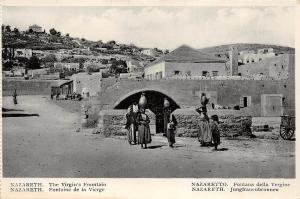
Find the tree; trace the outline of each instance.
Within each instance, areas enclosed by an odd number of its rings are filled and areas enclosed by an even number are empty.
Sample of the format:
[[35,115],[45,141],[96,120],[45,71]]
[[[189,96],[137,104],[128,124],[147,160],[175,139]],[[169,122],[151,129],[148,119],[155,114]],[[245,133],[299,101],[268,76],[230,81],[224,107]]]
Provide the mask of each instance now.
[[68,34],[67,32],[66,37],[69,37],[69,33]]
[[19,34],[19,30],[16,28],[15,27],[13,31],[15,34]]
[[61,36],[61,32],[57,32],[56,36],[57,35],[59,38]]
[[44,63],[50,63],[48,62],[53,63],[57,61],[55,54],[54,56],[54,54],[50,54],[48,55],[43,58],[42,58],[41,62]]
[[52,27],[49,31],[51,35],[56,35],[57,33],[57,31],[53,28]]
[[81,38],[81,41],[84,42],[87,40],[85,38]]
[[28,33],[33,33],[33,30],[31,29],[27,30],[30,32]]
[[112,45],[116,45],[116,43],[113,39],[112,41],[107,42],[107,44]]
[[40,62],[38,58],[39,57],[33,56],[29,59],[28,66],[28,68],[31,69],[36,69],[40,68]]
[[5,27],[5,29],[7,32],[11,32],[11,27],[9,25]]

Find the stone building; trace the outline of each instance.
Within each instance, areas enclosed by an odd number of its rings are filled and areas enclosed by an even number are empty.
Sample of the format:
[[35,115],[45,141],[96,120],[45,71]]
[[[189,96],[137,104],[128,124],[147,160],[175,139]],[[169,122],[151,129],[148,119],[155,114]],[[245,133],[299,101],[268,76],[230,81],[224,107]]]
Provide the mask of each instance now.
[[239,62],[243,64],[253,63],[254,62],[258,62],[266,59],[271,57],[275,57],[275,53],[273,52],[273,48],[269,48],[267,49],[258,49],[256,54],[254,51],[241,51],[239,57]]
[[17,57],[21,57],[28,58],[28,59],[32,57],[33,54],[31,49],[15,49],[15,54],[14,52],[16,58]]
[[127,71],[128,73],[139,72],[143,71],[143,67],[140,63],[139,61],[135,60],[131,59],[133,60],[126,61],[127,67]]
[[30,26],[29,27],[29,31],[30,29],[34,32],[40,33],[43,32],[42,27],[39,26],[35,24]]
[[77,71],[81,68],[80,67],[79,63],[67,63],[59,62],[55,62],[54,64],[54,68],[65,69],[71,70],[73,71]]
[[99,94],[101,90],[101,86],[102,74],[101,72],[99,73],[90,73],[92,74],[84,73],[79,73],[72,75],[71,79],[73,80],[73,92],[80,94],[84,96],[95,96]]
[[283,54],[278,56],[266,59],[260,62],[247,64],[245,65],[240,65],[238,69],[239,75],[246,77],[259,78],[269,78],[278,80],[283,79],[287,79],[289,74],[289,68],[290,56],[286,54]]
[[201,52],[186,45],[183,45],[178,48],[174,50],[166,55],[156,60],[145,67],[145,77],[148,79],[153,80],[171,77],[174,76],[202,76],[206,77],[215,76],[226,76],[228,72],[226,64],[226,60],[209,55]]

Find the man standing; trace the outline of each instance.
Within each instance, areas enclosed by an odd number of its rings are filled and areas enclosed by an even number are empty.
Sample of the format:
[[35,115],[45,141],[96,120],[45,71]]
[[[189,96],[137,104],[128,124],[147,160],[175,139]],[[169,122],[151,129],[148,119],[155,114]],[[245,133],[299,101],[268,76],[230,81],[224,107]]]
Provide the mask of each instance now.
[[164,127],[163,132],[163,136],[166,136],[167,135],[168,125],[170,117],[172,111],[171,110],[169,101],[165,98],[164,100],[163,115],[163,125]]
[[195,110],[200,114],[202,113],[206,118],[207,116],[207,110],[206,105],[208,104],[209,100],[204,92],[203,94],[202,92],[200,99],[201,106]]

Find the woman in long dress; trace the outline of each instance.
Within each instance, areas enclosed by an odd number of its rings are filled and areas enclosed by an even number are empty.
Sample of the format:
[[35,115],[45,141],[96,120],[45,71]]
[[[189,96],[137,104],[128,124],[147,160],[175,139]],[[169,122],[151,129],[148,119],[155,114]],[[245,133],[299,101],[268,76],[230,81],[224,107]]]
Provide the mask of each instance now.
[[141,149],[142,148],[146,149],[147,148],[147,144],[151,143],[151,139],[150,128],[149,126],[150,120],[148,116],[145,112],[145,109],[141,108],[139,113],[137,117],[138,131],[138,137],[139,135],[138,141],[141,145]]
[[213,115],[211,116],[212,120],[210,124],[210,126],[212,134],[213,141],[214,145],[214,149],[217,150],[218,145],[220,145],[220,136],[219,123],[219,119],[217,115]]
[[127,138],[128,136],[128,141],[130,145],[134,143],[135,145],[136,143],[136,119],[135,115],[133,111],[133,106],[131,106],[128,108],[128,112],[126,114],[126,123],[125,127],[128,131]]
[[167,130],[167,137],[169,145],[169,147],[173,147],[173,145],[175,142],[175,134],[177,123],[176,118],[172,115],[174,114],[171,114],[168,121]]
[[202,121],[200,123],[200,127],[198,137],[198,139],[201,144],[201,146],[210,146],[212,143],[212,134],[209,122],[209,120],[208,116],[204,116],[202,119]]

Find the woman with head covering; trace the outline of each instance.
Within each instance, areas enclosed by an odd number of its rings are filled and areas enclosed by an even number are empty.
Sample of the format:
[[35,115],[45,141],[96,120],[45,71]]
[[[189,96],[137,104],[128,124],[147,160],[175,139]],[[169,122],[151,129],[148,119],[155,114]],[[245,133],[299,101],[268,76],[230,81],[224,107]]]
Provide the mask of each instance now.
[[217,148],[220,143],[220,138],[219,123],[219,119],[217,115],[212,115],[211,118],[212,120],[210,124],[210,127],[212,134],[213,141],[214,145],[216,151],[217,149]]
[[210,128],[209,117],[206,115],[204,115],[200,122],[198,136],[198,140],[201,144],[201,146],[211,146],[212,142],[212,133]]
[[142,148],[147,148],[147,144],[150,143],[151,143],[151,139],[150,128],[149,126],[150,120],[148,116],[145,112],[145,108],[147,103],[147,100],[144,93],[142,93],[139,103],[140,107],[139,112],[137,116],[138,134],[138,141]]
[[129,144],[131,145],[133,141],[134,143],[136,142],[135,137],[135,130],[136,126],[135,123],[136,125],[135,119],[133,113],[133,107],[131,104],[128,109],[126,115],[126,123],[125,127],[128,131],[127,135]]

